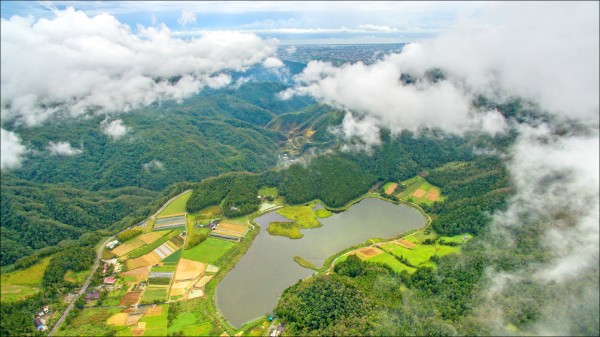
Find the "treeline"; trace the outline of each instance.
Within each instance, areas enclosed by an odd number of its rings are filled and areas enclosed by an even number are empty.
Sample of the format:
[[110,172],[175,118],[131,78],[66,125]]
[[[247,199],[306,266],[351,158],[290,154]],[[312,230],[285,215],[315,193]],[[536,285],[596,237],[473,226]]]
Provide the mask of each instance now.
[[473,161],[457,164],[453,164],[430,171],[427,180],[441,188],[443,194],[448,195],[445,202],[435,203],[431,206],[424,206],[425,210],[435,215],[432,222],[432,228],[441,235],[455,235],[463,233],[479,234],[491,220],[489,215],[496,210],[504,206],[507,198],[511,191],[507,173],[500,159],[489,156],[480,156]]
[[114,190],[94,192],[72,187],[64,184],[42,184],[29,182],[18,179],[11,175],[3,173],[2,177],[0,194],[1,204],[0,210],[1,216],[0,223],[1,233],[0,264],[5,265],[13,263],[20,258],[48,246],[54,246],[66,239],[74,240],[91,231],[106,229],[111,225],[135,213],[141,205],[149,204],[159,193],[132,187]]
[[42,280],[42,285],[46,291],[54,293],[63,293],[65,289],[70,289],[76,286],[65,281],[64,276],[68,270],[72,270],[74,272],[85,270],[89,268],[93,265],[96,256],[94,247],[73,245],[57,253],[50,261],[44,273]]
[[331,207],[341,207],[353,199],[365,193],[377,179],[375,175],[365,172],[359,165],[341,157],[333,156],[321,156],[312,160],[305,166],[301,164],[296,164],[292,165],[285,171],[283,171],[283,180],[279,188],[281,195],[285,196],[287,202],[294,204],[299,204],[310,201],[314,199],[320,199],[327,205]]
[[365,262],[353,255],[334,267],[335,274],[319,276],[302,281],[289,288],[282,294],[275,310],[277,317],[286,323],[286,332],[290,335],[379,335],[387,336],[408,335],[424,335],[443,336],[448,335],[482,333],[481,326],[476,322],[471,322],[463,319],[471,313],[471,300],[483,272],[483,257],[468,256],[459,263],[450,256],[441,258],[437,270],[421,266],[412,276],[405,272],[396,275],[388,266]]
[[377,179],[374,175],[365,172],[356,164],[346,159],[332,155],[314,158],[305,166],[301,164],[291,165],[287,170],[279,171],[267,171],[259,175],[245,174],[228,174],[202,181],[194,191],[187,203],[187,211],[193,213],[213,205],[220,205],[225,215],[229,217],[240,216],[254,212],[259,208],[260,200],[257,196],[259,187],[270,186],[278,187],[281,195],[285,197],[287,202],[291,204],[299,204],[316,199],[320,199],[330,207],[339,207],[343,206],[353,199],[365,193]]

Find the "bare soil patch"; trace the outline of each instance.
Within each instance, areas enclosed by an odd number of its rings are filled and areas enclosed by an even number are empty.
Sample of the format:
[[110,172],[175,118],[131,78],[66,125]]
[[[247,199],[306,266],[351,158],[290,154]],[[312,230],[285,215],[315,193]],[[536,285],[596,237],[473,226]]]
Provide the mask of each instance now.
[[134,305],[139,302],[140,299],[142,294],[139,290],[134,292],[127,292],[123,298],[121,300],[120,305],[123,306],[129,306]]
[[221,234],[238,237],[242,237],[246,231],[247,227],[247,225],[243,224],[239,224],[227,222],[222,222],[218,224],[217,229],[213,231],[214,233]]
[[145,330],[146,322],[140,322],[139,324],[138,322],[133,330],[133,336],[141,336],[144,334]]
[[379,249],[380,248],[372,247],[365,247],[356,251],[356,254],[360,257],[358,258],[364,259],[379,255],[384,253],[385,252]]
[[118,313],[112,316],[107,320],[107,324],[111,324],[117,326],[125,326],[128,315],[127,313],[121,312],[122,313]]
[[413,196],[417,198],[421,198],[426,195],[427,192],[424,190],[419,188],[410,195]]
[[144,242],[140,240],[135,240],[135,238],[132,242],[124,244],[122,244],[110,251],[117,256],[122,256],[135,249],[140,247],[144,245]]
[[396,189],[398,185],[397,183],[393,183],[386,189],[385,193],[389,195],[391,195]]
[[133,283],[138,283],[142,281],[143,280],[147,279],[151,268],[151,266],[144,266],[146,267],[142,267],[134,269],[124,272],[121,273],[120,276],[135,276],[137,280]]
[[187,299],[190,300],[196,298],[198,298],[204,296],[204,291],[200,289],[199,289],[194,288],[190,290]]
[[194,287],[199,288],[201,288],[205,286],[214,276],[215,275],[210,275],[208,276],[203,276],[194,286]]
[[161,237],[165,233],[155,232],[149,232],[151,233],[146,233],[141,235],[139,238],[142,241],[146,244],[150,244],[152,243]]
[[154,251],[134,259],[129,260],[128,259],[126,263],[129,270],[141,267],[151,266],[161,261],[163,259]]
[[434,189],[430,189],[427,195],[427,199],[431,201],[435,201],[439,200],[440,194],[439,196],[439,191],[438,191]]
[[400,246],[405,248],[410,249],[414,248],[416,245],[416,244],[407,240],[403,239],[400,239],[393,242]]
[[148,316],[158,316],[162,314],[163,307],[161,306],[153,306],[147,310],[145,315]]
[[177,296],[184,295],[186,291],[186,288],[193,282],[191,281],[182,281],[184,282],[179,282],[173,283],[170,289],[170,293],[169,296]]
[[195,279],[204,273],[206,269],[206,264],[199,262],[181,258],[178,264],[175,275],[175,281],[186,280],[191,280]]
[[136,314],[129,314],[127,317],[126,322],[126,326],[130,326],[135,324],[140,320],[143,315],[144,314],[138,313],[134,313]]

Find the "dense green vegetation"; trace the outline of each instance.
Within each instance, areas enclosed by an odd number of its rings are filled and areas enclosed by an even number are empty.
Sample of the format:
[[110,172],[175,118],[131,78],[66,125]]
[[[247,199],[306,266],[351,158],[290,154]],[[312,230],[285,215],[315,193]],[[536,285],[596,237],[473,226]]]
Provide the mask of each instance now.
[[283,236],[292,239],[301,239],[304,235],[300,231],[300,226],[295,222],[271,222],[267,228],[267,232],[271,235],[279,236]]
[[92,266],[96,256],[95,251],[92,247],[87,247],[71,246],[58,253],[51,259],[42,279],[42,284],[47,291],[57,292],[63,288],[73,288],[74,286],[65,281],[64,278],[65,273],[69,270],[76,272],[88,269]]
[[133,228],[128,230],[127,230],[117,235],[117,239],[121,242],[124,242],[134,238],[138,236],[143,233],[143,230],[139,229]]
[[489,221],[487,214],[503,206],[511,190],[509,187],[508,176],[499,159],[492,157],[478,157],[475,161],[464,163],[454,163],[432,170],[427,178],[432,183],[441,187],[443,193],[449,197],[442,203],[435,203],[430,207],[423,206],[425,210],[436,215],[432,223],[432,228],[440,234],[450,236],[465,233],[477,234],[481,232]]
[[289,167],[283,174],[283,181],[280,187],[280,194],[285,196],[287,201],[292,204],[301,204],[316,199],[320,199],[327,205],[333,207],[341,207],[353,199],[365,193],[377,179],[373,174],[367,173],[357,164],[343,158],[335,156],[321,156],[313,160],[306,166],[299,164],[295,164]]

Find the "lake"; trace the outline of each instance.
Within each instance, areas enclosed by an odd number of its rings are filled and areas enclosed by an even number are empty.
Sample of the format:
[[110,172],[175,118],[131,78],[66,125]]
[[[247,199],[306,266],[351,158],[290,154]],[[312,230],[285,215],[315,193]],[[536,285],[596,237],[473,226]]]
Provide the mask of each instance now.
[[351,246],[364,242],[372,238],[392,238],[406,231],[423,227],[426,220],[416,209],[403,205],[397,205],[375,198],[366,198],[345,211],[320,220],[322,227],[311,229],[300,229],[305,237],[295,240],[284,237],[271,235],[265,230],[272,221],[290,221],[275,212],[265,214],[255,219],[261,230],[246,253],[218,285],[216,291],[216,301],[219,311],[234,327],[239,328],[245,323],[271,312],[275,307],[280,294],[299,280],[311,276],[315,271],[301,267],[293,260],[293,256],[299,255],[320,268],[327,258]]

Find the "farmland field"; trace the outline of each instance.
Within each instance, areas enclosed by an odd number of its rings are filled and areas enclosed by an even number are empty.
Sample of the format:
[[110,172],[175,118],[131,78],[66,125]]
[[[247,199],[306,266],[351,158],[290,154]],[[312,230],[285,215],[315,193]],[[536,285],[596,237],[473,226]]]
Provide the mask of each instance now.
[[157,215],[157,217],[161,217],[173,214],[186,212],[186,204],[188,200],[192,194],[192,191],[189,192],[181,195],[176,199],[174,200]]
[[379,254],[369,258],[363,259],[366,261],[376,263],[382,263],[387,265],[392,268],[395,272],[401,272],[405,270],[410,273],[414,273],[417,269],[407,266],[400,262],[392,255],[387,253],[382,253],[384,254]]
[[432,267],[433,263],[429,261],[431,257],[436,254],[436,247],[429,245],[417,245],[411,249],[408,249],[394,243],[390,243],[381,246],[386,251],[398,257],[403,257],[407,259],[412,265],[417,266],[428,266]]
[[49,262],[52,257],[48,257],[44,258],[34,265],[26,269],[3,274],[1,277],[1,302],[14,302],[26,298],[39,292],[38,286],[41,282],[44,273],[47,267]]
[[209,263],[213,264],[231,248],[236,244],[228,241],[227,241],[209,237],[205,241],[190,249],[184,250],[182,254],[182,258],[188,259],[200,262]]
[[218,335],[222,332],[213,331],[213,324],[210,318],[206,314],[206,300],[202,299],[196,299],[175,304],[180,308],[177,314],[168,328],[168,334],[171,335],[177,332],[183,332],[183,335],[188,336],[205,336]]
[[177,263],[181,256],[182,250],[181,248],[175,252],[164,259],[161,261],[164,263]]
[[141,303],[152,303],[156,301],[160,302],[164,302],[167,301],[168,297],[168,287],[161,288],[157,287],[147,287],[149,288],[144,291],[142,298]]
[[56,335],[65,336],[98,336],[105,335],[110,332],[111,328],[107,325],[106,320],[122,310],[119,308],[86,308],[67,325],[63,325]]
[[239,237],[237,238],[242,237],[245,233],[247,228],[247,224],[242,224],[234,223],[226,221],[223,221],[218,224],[217,228],[213,232],[217,234],[223,234],[228,236]]
[[139,322],[141,323],[145,323],[145,327],[144,336],[167,336],[167,319],[169,304],[165,304],[163,305],[157,305],[156,309],[160,308],[162,310],[156,310],[157,315],[152,313],[149,311],[154,309],[149,309]]
[[383,186],[383,188],[386,194],[390,195],[395,191],[398,186],[398,184],[397,183],[389,182]]
[[441,196],[441,192],[439,188],[433,185],[432,185],[423,178],[418,175],[403,182],[404,185],[408,187],[397,195],[401,199],[407,201],[412,201],[419,204],[423,204],[430,205],[437,201],[443,201],[446,197]]

